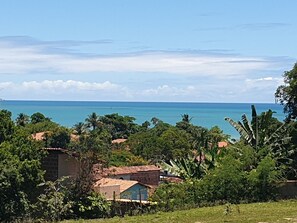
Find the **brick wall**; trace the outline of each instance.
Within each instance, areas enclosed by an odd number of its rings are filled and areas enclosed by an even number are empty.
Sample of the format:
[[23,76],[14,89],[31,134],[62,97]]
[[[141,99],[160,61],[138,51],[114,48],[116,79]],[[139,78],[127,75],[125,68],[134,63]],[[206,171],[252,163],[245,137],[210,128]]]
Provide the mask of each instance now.
[[58,179],[58,170],[59,152],[57,151],[51,151],[47,156],[43,158],[42,163],[42,169],[46,171],[45,174],[45,180],[56,181],[54,180]]
[[159,184],[160,176],[160,171],[147,171],[143,172],[139,172],[131,174],[131,180],[134,180],[139,182],[140,183],[150,185],[157,186]]

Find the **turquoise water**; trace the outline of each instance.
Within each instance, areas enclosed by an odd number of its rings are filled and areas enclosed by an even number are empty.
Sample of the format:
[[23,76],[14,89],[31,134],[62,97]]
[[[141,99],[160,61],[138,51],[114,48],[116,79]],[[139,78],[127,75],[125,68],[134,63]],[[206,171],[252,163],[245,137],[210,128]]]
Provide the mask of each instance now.
[[[95,112],[100,115],[115,113],[122,115],[132,116],[136,118],[136,123],[140,124],[147,120],[150,121],[152,117],[156,117],[165,122],[173,124],[181,120],[181,114],[187,114],[192,118],[191,123],[209,128],[216,125],[223,129],[225,133],[237,138],[238,136],[237,132],[224,120],[225,117],[229,117],[237,121],[240,120],[242,114],[245,113],[250,117],[251,113],[251,104],[245,103],[182,103],[160,102],[105,102],[51,101],[0,101],[0,109],[7,109],[13,113],[14,120],[20,112],[30,115],[36,112],[40,112],[51,118],[54,121],[65,126],[71,127],[78,122],[84,121],[87,116],[93,112]],[[274,116],[280,120],[284,120],[284,115],[282,111],[282,106],[275,104],[255,104],[258,114],[269,109],[270,109],[276,112]]]

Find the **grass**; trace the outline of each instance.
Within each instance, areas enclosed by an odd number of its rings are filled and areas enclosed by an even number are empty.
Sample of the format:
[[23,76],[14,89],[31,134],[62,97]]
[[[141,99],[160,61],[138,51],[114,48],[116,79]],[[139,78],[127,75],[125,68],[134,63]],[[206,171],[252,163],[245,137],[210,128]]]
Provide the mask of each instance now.
[[139,216],[128,217],[121,218],[117,217],[109,219],[66,221],[63,223],[77,223],[81,222],[94,223],[161,223],[216,223],[227,222],[240,223],[238,222],[247,223],[270,223],[274,222],[285,223],[297,223],[297,200],[289,200],[285,201],[263,203],[259,203],[235,205],[231,205],[231,212],[227,210],[227,205],[201,208],[181,211],[169,212],[162,212],[154,214],[150,214]]

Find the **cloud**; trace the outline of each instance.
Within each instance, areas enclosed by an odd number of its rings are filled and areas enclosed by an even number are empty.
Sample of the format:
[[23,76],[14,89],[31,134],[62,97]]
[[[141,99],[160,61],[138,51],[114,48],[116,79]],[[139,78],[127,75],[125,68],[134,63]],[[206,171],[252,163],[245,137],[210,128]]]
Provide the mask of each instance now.
[[278,85],[283,84],[283,78],[279,78],[268,76],[270,77],[264,77],[253,79],[247,79],[245,80],[246,84],[251,85],[259,84],[264,85],[268,85],[266,84],[270,85],[273,84]]
[[168,85],[163,85],[155,88],[146,89],[141,92],[142,95],[147,96],[165,96],[169,97],[182,96],[189,96],[196,91],[196,89],[195,87],[190,85],[185,87],[179,87],[181,88],[176,87],[172,87]]
[[[0,87],[1,97],[12,99],[25,99],[24,95],[28,96],[32,99],[42,99],[46,98],[53,99],[57,98],[55,97],[61,95],[65,98],[60,99],[62,100],[66,98],[65,97],[73,100],[77,99],[81,99],[85,96],[91,96],[94,98],[103,98],[107,95],[118,94],[124,97],[129,97],[129,91],[125,87],[106,81],[101,83],[95,82],[88,82],[69,80],[65,81],[61,80],[45,80],[40,82],[36,81],[25,81],[20,83],[6,82],[0,82]],[[73,98],[74,94],[76,97]]]
[[[146,73],[168,73],[180,75],[209,76],[214,76],[220,78],[237,75],[243,75],[254,71],[277,68],[279,64],[275,59],[271,58],[253,57],[234,55],[221,52],[203,51],[146,51],[122,54],[104,55],[100,54],[96,55],[91,55],[84,53],[70,53],[65,50],[63,53],[52,50],[53,46],[50,44],[56,44],[59,42],[38,41],[26,40],[18,41],[18,38],[5,38],[0,38],[0,74],[30,74],[35,73],[50,72],[54,74],[60,74],[71,73],[75,74],[116,72],[119,73],[131,72]],[[83,45],[86,41],[80,42]],[[63,41],[58,43],[62,45]]]

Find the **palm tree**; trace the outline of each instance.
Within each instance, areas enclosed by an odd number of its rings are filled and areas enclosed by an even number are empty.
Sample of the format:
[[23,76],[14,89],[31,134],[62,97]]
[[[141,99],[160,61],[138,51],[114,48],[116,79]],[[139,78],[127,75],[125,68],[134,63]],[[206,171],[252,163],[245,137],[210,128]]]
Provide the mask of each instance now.
[[151,120],[151,121],[153,125],[157,125],[160,121],[161,120],[156,117],[153,117]]
[[86,129],[86,125],[82,122],[80,122],[78,123],[73,126],[75,133],[75,134],[79,135],[83,135],[81,134],[85,133]]
[[192,116],[191,118],[188,114],[183,114],[182,116],[181,114],[182,120],[182,122],[190,123],[191,119],[192,121]]
[[29,123],[29,116],[23,113],[20,113],[16,119],[16,124],[19,126],[24,126]]
[[100,121],[99,120],[100,117],[94,112],[88,116],[85,120],[87,124],[88,127],[92,127],[93,131],[94,130],[97,128]]

